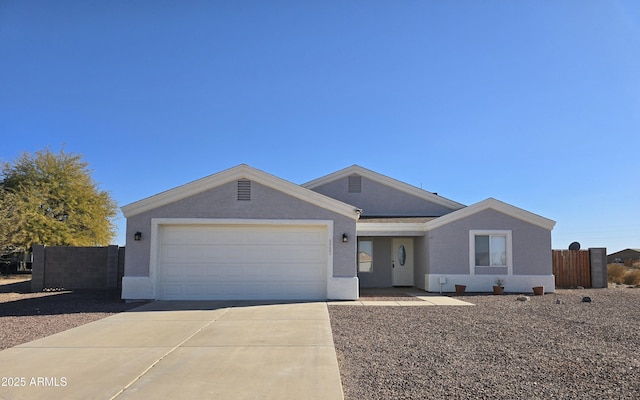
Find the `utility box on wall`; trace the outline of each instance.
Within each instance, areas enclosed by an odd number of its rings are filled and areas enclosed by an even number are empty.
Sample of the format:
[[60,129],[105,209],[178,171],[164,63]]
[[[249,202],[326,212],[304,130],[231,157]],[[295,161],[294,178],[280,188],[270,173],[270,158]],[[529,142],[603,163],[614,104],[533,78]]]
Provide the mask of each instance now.
[[589,248],[590,265],[591,273],[591,284],[592,288],[608,288],[607,257],[606,248]]

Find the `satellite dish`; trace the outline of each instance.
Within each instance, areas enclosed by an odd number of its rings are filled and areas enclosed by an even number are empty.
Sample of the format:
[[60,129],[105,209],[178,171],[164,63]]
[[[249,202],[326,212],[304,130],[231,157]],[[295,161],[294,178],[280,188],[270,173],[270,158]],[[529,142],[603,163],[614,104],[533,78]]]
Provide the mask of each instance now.
[[581,247],[579,242],[572,242],[569,246],[569,250],[580,250],[580,246]]

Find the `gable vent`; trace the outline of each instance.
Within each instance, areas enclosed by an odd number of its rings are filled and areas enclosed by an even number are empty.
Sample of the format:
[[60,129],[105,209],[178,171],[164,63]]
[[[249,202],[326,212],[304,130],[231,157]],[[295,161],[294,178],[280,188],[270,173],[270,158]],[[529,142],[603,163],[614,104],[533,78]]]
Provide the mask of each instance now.
[[238,180],[237,183],[237,200],[240,201],[250,201],[251,199],[251,181],[249,180]]
[[361,193],[361,176],[359,175],[352,175],[348,177],[348,192],[351,193]]

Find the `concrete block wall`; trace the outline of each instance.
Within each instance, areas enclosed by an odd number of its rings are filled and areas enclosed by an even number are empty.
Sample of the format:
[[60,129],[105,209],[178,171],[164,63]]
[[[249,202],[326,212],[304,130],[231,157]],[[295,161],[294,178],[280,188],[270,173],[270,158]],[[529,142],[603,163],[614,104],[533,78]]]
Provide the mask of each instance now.
[[44,272],[45,268],[44,264],[45,260],[45,246],[41,245],[32,245],[32,254],[33,258],[32,267],[32,271],[31,290],[34,292],[42,291],[44,287]]
[[119,247],[118,250],[118,275],[117,286],[118,288],[122,288],[122,279],[124,275],[125,255],[125,247]]
[[32,291],[41,291],[48,288],[63,288],[68,290],[89,289],[116,289],[120,286],[124,267],[121,263],[123,259],[119,246],[97,247],[78,247],[33,245],[33,252],[34,257],[32,275]]

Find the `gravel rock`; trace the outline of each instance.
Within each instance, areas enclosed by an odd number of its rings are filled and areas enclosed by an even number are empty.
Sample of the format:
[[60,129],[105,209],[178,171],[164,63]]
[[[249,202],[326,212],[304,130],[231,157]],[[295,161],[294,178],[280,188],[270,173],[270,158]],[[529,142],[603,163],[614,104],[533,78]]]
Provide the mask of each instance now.
[[[387,307],[329,306],[334,338],[346,400],[456,398],[460,399],[521,398],[604,399],[640,399],[640,289],[586,289],[581,290],[558,290],[555,295],[536,296],[527,302],[516,301],[517,295],[469,295],[456,298],[474,303],[476,307]],[[593,303],[582,303],[585,294],[593,299]]]
[[139,306],[141,303],[125,303],[119,297],[119,291],[54,291],[30,293],[30,281],[17,281],[13,283],[4,280],[0,286],[0,350],[8,348],[60,332]]
[[[471,295],[455,297],[477,305],[473,307],[432,306],[426,307],[396,307],[328,306],[346,400],[455,398],[459,399],[522,398],[561,399],[636,399],[640,397],[640,289],[610,289],[559,290],[553,295],[536,296],[526,302],[516,301],[517,295]],[[121,302],[117,292],[61,292],[29,293],[29,282],[0,285],[0,350],[72,328],[141,305]],[[373,294],[370,299],[416,301],[409,297]],[[593,303],[582,303],[584,296],[592,297]]]

